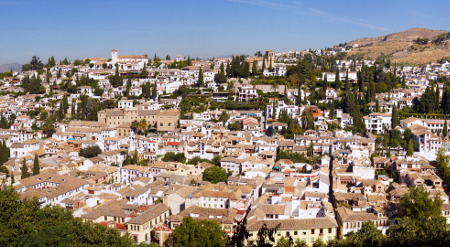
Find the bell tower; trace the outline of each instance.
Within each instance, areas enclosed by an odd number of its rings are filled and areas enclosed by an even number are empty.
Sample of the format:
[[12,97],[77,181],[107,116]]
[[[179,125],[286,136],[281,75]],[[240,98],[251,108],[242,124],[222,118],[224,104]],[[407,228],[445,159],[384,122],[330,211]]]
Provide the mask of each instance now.
[[113,64],[113,65],[117,63],[118,61],[118,51],[115,49],[113,49],[111,53],[111,60]]

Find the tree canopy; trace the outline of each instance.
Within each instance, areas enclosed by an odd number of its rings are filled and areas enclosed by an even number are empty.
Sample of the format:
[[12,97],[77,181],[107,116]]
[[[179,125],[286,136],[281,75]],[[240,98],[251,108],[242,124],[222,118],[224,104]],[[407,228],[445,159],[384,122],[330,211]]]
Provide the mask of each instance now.
[[221,229],[220,225],[216,222],[211,220],[195,220],[190,216],[183,218],[181,225],[177,226],[173,232],[173,246],[176,247],[210,247],[208,246],[223,247],[228,246],[228,237],[225,231]]
[[225,170],[225,169],[222,168],[217,166],[211,166],[213,167],[206,168],[203,174],[203,179],[204,181],[208,181],[214,184],[218,183],[219,182],[226,182],[227,180],[227,174]]
[[0,191],[0,222],[0,246],[129,246],[133,246],[132,240],[127,235],[122,237],[120,233],[114,229],[105,227],[95,223],[85,223],[79,218],[74,218],[71,212],[61,208],[48,206],[41,208],[37,200],[20,200],[19,196],[12,187]]
[[84,148],[80,149],[79,154],[79,155],[83,157],[88,158],[94,157],[101,153],[102,153],[102,151],[98,145],[94,145]]

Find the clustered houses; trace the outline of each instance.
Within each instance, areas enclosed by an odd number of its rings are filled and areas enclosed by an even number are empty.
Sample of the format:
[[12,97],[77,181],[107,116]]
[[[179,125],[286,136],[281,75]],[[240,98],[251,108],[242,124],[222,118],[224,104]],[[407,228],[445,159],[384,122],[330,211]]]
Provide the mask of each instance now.
[[[320,108],[307,98],[312,92],[308,88],[295,89],[282,85],[253,84],[248,80],[230,80],[234,90],[213,81],[221,64],[230,62],[226,57],[210,61],[192,61],[192,65],[179,69],[169,68],[170,64],[184,60],[181,56],[169,61],[163,59],[159,66],[149,66],[147,56],[119,56],[117,50],[113,50],[111,60],[104,58],[90,58],[90,65],[57,65],[50,69],[50,85],[41,74],[42,86],[47,96],[38,97],[28,94],[13,97],[9,94],[0,96],[1,125],[0,138],[10,150],[9,159],[3,165],[9,173],[0,173],[2,184],[12,184],[11,175],[15,178],[13,186],[23,198],[37,198],[42,205],[56,205],[70,210],[77,217],[128,233],[135,243],[155,241],[162,245],[185,216],[216,221],[228,234],[232,234],[236,225],[246,217],[249,236],[247,243],[256,243],[258,230],[265,224],[268,228],[279,226],[274,236],[276,242],[283,237],[312,246],[318,240],[325,242],[358,230],[365,221],[372,221],[384,234],[399,214],[399,199],[413,186],[422,186],[432,195],[439,195],[443,202],[442,212],[450,222],[449,198],[444,189],[446,182],[441,179],[432,163],[439,148],[450,152],[448,137],[442,135],[446,120],[409,117],[401,120],[395,128],[401,133],[410,132],[415,144],[414,155],[406,155],[402,148],[383,149],[377,139],[391,130],[393,107],[412,107],[414,98],[421,97],[430,80],[448,72],[450,63],[432,64],[421,68],[404,66],[399,72],[410,88],[392,90],[376,95],[377,102],[367,102],[367,110],[373,112],[362,118],[368,133],[362,136],[351,132],[355,119],[341,109]],[[266,77],[286,75],[286,64],[295,63],[305,52],[276,53],[268,49],[265,56],[247,58],[247,62],[256,64]],[[285,96],[268,98],[268,104],[259,110],[223,110],[212,106],[214,102],[232,101],[253,104],[262,92]],[[357,83],[357,72],[363,66],[374,66],[374,61],[339,60],[335,62],[342,81],[348,78],[351,83]],[[35,130],[49,128],[45,118],[33,117],[38,112],[55,115],[65,96],[68,102],[66,120],[55,123],[51,133]],[[178,90],[198,84],[201,68],[205,87],[193,89],[187,97],[204,97],[212,100],[202,107],[188,106]],[[39,76],[33,71],[26,71],[2,80],[1,89],[10,92],[21,92],[20,81],[27,76]],[[227,180],[215,184],[202,180],[205,170],[219,165],[227,174]],[[85,77],[96,80],[99,87],[80,85],[69,95],[56,86]],[[321,88],[319,103],[324,104],[340,99],[342,92],[333,88]],[[80,150],[98,146],[102,152],[86,158],[80,155]],[[39,160],[39,174],[20,179],[25,168],[32,174],[35,157]],[[184,156],[188,162],[162,161],[172,153]],[[112,86],[110,76],[115,77],[115,68],[124,78],[123,84]],[[311,51],[317,54],[333,54],[347,48],[336,47],[332,49]],[[297,122],[302,134],[282,135]],[[148,76],[130,78],[131,86],[124,76],[141,73],[145,66]],[[322,77],[333,83],[337,73],[326,73]],[[93,121],[76,120],[83,114]],[[287,116],[291,122],[281,122]],[[95,111],[99,105],[108,105]],[[140,94],[150,94],[143,99]]]

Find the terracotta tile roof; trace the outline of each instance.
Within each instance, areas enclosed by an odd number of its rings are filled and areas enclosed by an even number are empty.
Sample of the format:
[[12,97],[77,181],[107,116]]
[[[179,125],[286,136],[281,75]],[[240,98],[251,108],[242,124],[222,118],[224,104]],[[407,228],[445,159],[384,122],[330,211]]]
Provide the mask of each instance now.
[[258,231],[265,223],[268,228],[274,228],[279,225],[279,230],[296,230],[317,229],[321,229],[334,228],[338,227],[336,220],[330,217],[323,217],[325,218],[303,219],[297,219],[275,220],[259,220],[247,226],[247,230],[252,231]]
[[157,217],[158,217],[166,212],[167,212],[168,215],[169,208],[165,205],[161,203],[153,206],[148,209],[139,215],[138,215],[131,219],[126,223],[131,224],[143,224],[152,220]]

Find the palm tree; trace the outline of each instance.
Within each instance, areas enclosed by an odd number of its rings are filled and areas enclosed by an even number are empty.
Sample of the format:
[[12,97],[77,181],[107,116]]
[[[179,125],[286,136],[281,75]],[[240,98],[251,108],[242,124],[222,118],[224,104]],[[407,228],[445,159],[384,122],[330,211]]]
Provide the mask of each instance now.
[[136,120],[135,120],[131,123],[131,127],[135,133],[136,135],[137,133],[137,131],[140,127],[140,123]]
[[141,120],[139,124],[139,127],[142,133],[148,128],[148,124],[145,118]]

